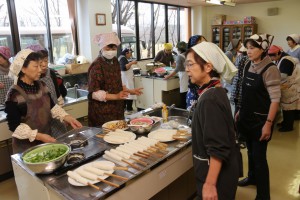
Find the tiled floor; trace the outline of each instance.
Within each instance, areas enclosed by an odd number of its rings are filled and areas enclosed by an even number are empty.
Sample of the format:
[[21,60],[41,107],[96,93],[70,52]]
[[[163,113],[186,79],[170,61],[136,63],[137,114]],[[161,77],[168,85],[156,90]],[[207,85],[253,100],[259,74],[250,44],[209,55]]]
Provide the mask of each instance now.
[[[281,133],[277,132],[277,127],[273,134],[273,138],[269,144],[268,153],[268,159],[270,171],[271,192],[271,196],[272,200],[300,200],[300,194],[298,193],[300,182],[300,121],[298,120],[294,125],[294,132]],[[5,181],[0,182],[0,200],[17,200],[18,198],[16,186],[13,178]],[[249,187],[238,188],[236,199],[239,200],[253,200],[256,195],[256,188],[253,186],[247,186]],[[247,174],[247,159],[246,152],[247,151],[243,150],[244,170]]]

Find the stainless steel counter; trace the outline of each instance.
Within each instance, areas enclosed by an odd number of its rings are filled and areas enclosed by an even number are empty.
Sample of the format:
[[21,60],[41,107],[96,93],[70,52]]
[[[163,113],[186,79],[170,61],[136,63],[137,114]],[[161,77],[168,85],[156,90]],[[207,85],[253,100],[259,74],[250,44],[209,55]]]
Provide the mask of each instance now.
[[[96,185],[103,189],[99,191],[91,187],[77,187],[70,184],[68,182],[66,173],[57,176],[53,174],[49,175],[36,175],[29,170],[23,163],[20,154],[16,154],[11,157],[13,165],[18,192],[20,198],[29,199],[41,198],[46,199],[77,199],[88,199],[92,200],[97,199],[120,199],[120,197],[124,199],[149,199],[162,189],[167,186],[187,171],[192,168],[191,140],[181,143],[177,141],[168,142],[168,153],[163,156],[145,160],[150,164],[146,166],[139,165],[140,171],[129,167],[129,171],[114,171],[115,174],[129,178],[129,181],[121,181],[110,176],[107,180],[120,185],[120,188],[114,188],[104,183],[97,183]],[[161,109],[150,109],[150,108],[139,113],[144,115],[161,116]],[[187,111],[179,109],[171,109],[169,111],[170,115],[177,116],[187,116]],[[92,139],[104,143],[103,139],[93,137]],[[108,150],[109,149],[118,147],[116,145],[107,145]],[[160,122],[153,127],[153,129],[160,128]],[[94,160],[105,160],[101,157]],[[33,186],[29,188],[27,185]]]
[[[63,174],[59,176],[51,175],[36,175],[29,170],[23,163],[21,160],[21,154],[16,154],[12,156],[12,162],[14,167],[15,177],[17,185],[20,198],[29,199],[33,199],[34,193],[51,193],[59,199],[92,199],[90,200],[99,199],[104,199],[112,195],[117,192],[120,192],[125,189],[132,184],[137,180],[147,174],[169,160],[173,157],[181,153],[191,147],[190,146],[191,140],[179,145],[179,141],[170,142],[167,148],[169,152],[161,158],[156,158],[158,159],[153,161],[146,167],[141,167],[140,171],[130,168],[130,172],[124,171],[115,171],[115,174],[123,176],[130,179],[127,181],[120,181],[117,179],[110,177],[106,180],[122,185],[120,188],[114,188],[103,183],[95,184],[104,190],[102,191],[97,191],[96,189],[89,187],[79,187],[73,186],[69,184],[67,178],[68,178],[66,174]],[[43,190],[39,191],[35,188],[24,188],[24,182],[28,183],[33,182],[48,189],[47,191]],[[115,145],[110,145],[110,148],[115,148]],[[95,160],[103,160],[102,157]],[[163,174],[159,175],[163,177]],[[142,188],[145,190],[148,188]],[[179,174],[174,174],[177,176]],[[49,197],[48,199],[53,199]]]

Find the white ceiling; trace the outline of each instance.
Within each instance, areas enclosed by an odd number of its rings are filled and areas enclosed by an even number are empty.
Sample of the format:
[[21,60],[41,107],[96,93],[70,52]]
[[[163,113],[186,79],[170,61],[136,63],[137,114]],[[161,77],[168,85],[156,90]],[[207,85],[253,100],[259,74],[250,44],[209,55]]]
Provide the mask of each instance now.
[[[155,2],[160,3],[164,3],[173,5],[188,6],[188,7],[195,6],[212,6],[212,4],[209,4],[205,3],[205,0],[143,0],[141,1]],[[232,2],[233,2],[237,4],[255,3],[261,2],[276,1],[280,1],[278,0],[227,0],[225,1]]]

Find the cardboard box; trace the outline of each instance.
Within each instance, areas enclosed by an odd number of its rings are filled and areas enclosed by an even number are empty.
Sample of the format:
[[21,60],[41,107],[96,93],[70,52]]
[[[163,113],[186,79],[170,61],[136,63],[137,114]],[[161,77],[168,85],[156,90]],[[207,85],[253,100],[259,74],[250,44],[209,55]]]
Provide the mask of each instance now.
[[222,25],[222,24],[226,19],[226,15],[218,15],[214,16],[214,18],[212,20],[212,25]]
[[66,64],[66,70],[67,74],[74,74],[85,73],[87,72],[90,65],[89,63],[85,63],[83,64]]

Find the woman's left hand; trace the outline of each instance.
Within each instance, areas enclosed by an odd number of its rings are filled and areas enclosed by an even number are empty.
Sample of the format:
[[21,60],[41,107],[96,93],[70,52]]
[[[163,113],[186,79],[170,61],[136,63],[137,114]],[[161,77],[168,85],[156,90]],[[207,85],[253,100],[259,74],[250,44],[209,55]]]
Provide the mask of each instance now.
[[266,122],[263,127],[262,130],[262,134],[260,138],[260,141],[267,140],[269,140],[271,135],[271,128],[272,124],[268,122]]
[[70,125],[75,129],[83,127],[82,126],[82,124],[77,120],[70,115],[66,115],[64,119],[64,121]]
[[211,184],[205,182],[203,186],[202,192],[202,196],[203,200],[216,200],[218,199],[217,190],[215,185]]

